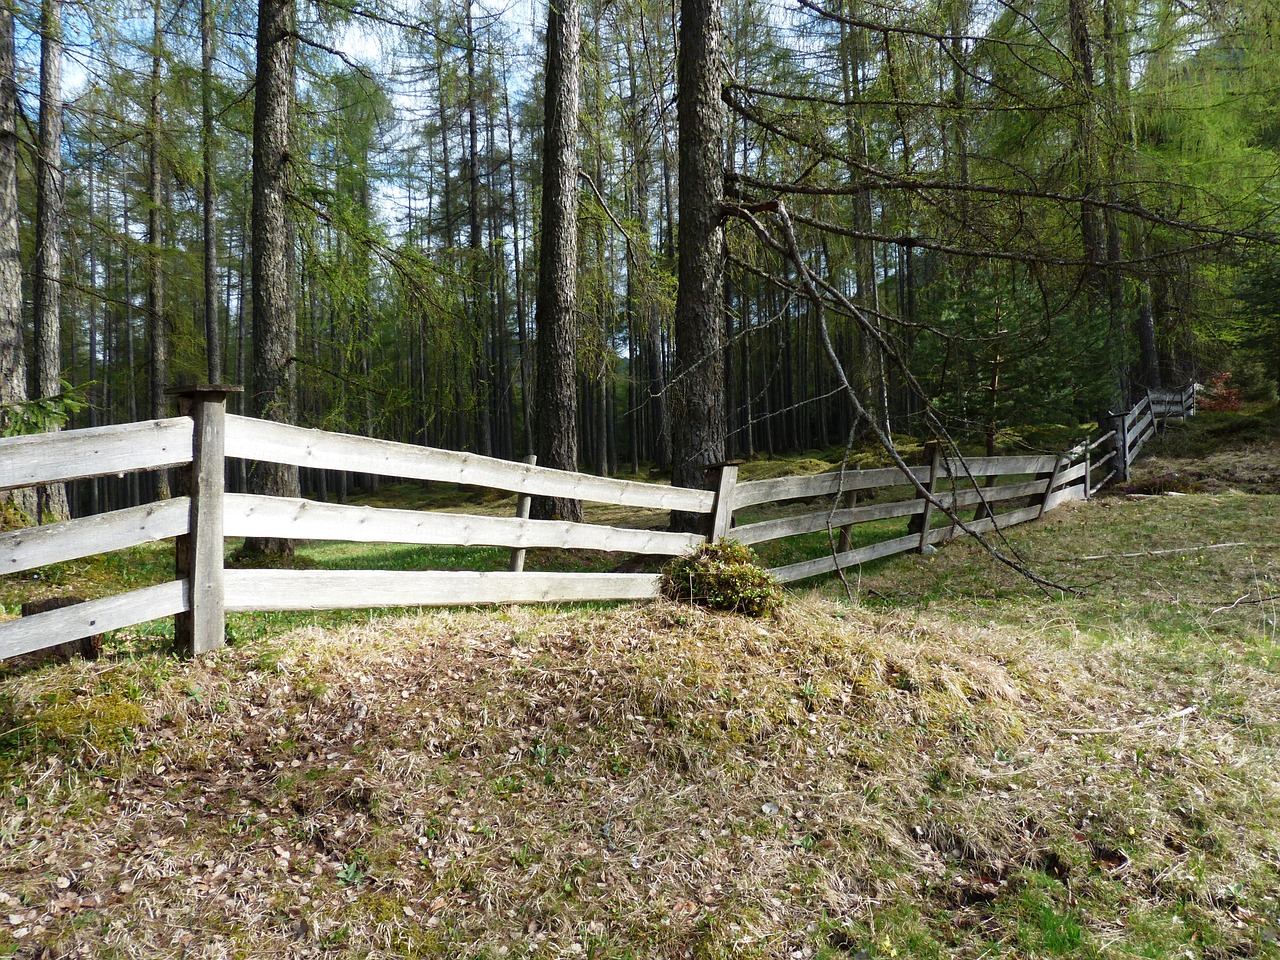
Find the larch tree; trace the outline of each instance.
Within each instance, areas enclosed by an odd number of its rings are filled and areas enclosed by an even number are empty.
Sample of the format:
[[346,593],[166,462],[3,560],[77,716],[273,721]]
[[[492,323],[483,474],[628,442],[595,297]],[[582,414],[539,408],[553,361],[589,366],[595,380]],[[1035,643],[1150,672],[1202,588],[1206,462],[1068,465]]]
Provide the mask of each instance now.
[[[26,363],[22,316],[22,286],[20,252],[20,216],[17,178],[18,146],[13,3],[9,0],[0,0],[0,404],[6,406],[27,400]],[[24,514],[29,515],[35,512],[33,492],[29,490],[15,490],[0,496],[0,500],[11,504]]]
[[[290,212],[292,115],[295,97],[296,15],[294,0],[259,0],[252,164],[252,312],[253,350],[251,412],[262,419],[291,423],[297,417],[297,385],[295,359],[297,335],[294,289],[293,225]],[[250,473],[250,490],[259,494],[294,497],[300,494],[298,470],[295,466],[258,462]],[[246,551],[288,556],[293,548],[289,539],[255,538],[246,542]]]
[[[536,327],[537,455],[542,466],[566,470],[577,470],[578,446],[576,378],[578,231],[578,120],[581,28],[579,0],[550,0],[546,37],[545,116],[542,182],[542,231],[535,323]],[[581,501],[559,498],[535,498],[531,514],[540,519],[582,520]]]
[[[724,167],[724,108],[721,94],[720,53],[723,27],[721,0],[682,0],[678,58],[679,222],[678,286],[675,321],[675,366],[671,383],[672,411],[673,484],[686,487],[703,487],[707,467],[724,459],[726,439],[723,342],[723,283],[725,256],[722,211]],[[691,518],[673,517],[673,522],[686,525]]]
[[[37,151],[37,188],[34,343],[36,397],[47,398],[60,396],[62,379],[61,330],[61,239],[64,186],[61,154],[62,126],[62,79],[63,33],[61,0],[42,0],[40,27],[41,41],[39,119]],[[40,517],[61,520],[69,516],[65,485],[51,484],[38,490],[38,512]]]

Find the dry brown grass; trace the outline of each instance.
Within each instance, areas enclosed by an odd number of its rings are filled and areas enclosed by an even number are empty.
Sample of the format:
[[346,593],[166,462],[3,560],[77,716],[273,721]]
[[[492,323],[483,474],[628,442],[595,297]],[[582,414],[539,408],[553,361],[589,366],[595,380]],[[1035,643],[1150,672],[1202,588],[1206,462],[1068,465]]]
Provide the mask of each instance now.
[[[0,865],[1,946],[24,956],[510,956],[765,957],[1036,954],[1046,903],[1100,956],[1151,944],[1140,919],[1183,924],[1194,955],[1269,949],[1277,872],[1274,672],[1239,664],[1228,677],[1168,677],[1143,665],[1151,637],[1065,644],[1062,627],[989,627],[928,613],[876,612],[828,601],[800,601],[765,623],[666,604],[603,611],[519,609],[410,615],[329,631],[301,629],[258,649],[230,649],[193,664],[153,659],[76,663],[3,681],[6,738]],[[1205,684],[1225,684],[1257,694],[1230,715],[1212,708]],[[1104,735],[1064,734],[1080,726],[1116,727]],[[1198,712],[1160,721],[1186,704]]]

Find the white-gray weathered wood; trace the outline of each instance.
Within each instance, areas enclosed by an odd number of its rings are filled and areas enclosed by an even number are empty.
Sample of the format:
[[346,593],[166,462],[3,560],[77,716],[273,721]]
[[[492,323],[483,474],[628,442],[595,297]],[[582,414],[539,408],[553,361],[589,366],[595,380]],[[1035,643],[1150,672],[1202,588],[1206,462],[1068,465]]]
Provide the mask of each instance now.
[[5,659],[112,630],[124,628],[148,621],[174,615],[187,609],[189,605],[187,581],[177,580],[106,598],[81,603],[0,623],[0,659]]
[[1060,471],[1054,480],[1054,488],[1062,488],[1071,485],[1085,475],[1090,467],[1088,463],[1082,462],[1065,468]]
[[745,545],[751,545],[803,534],[817,532],[865,522],[909,516],[923,512],[925,501],[912,499],[887,503],[820,511],[749,524],[734,528],[732,538]]
[[927,535],[932,523],[933,501],[936,497],[938,486],[942,478],[942,471],[944,459],[941,447],[936,441],[926,446],[926,453],[930,458],[929,473],[925,488],[929,494],[928,498],[921,497],[924,501],[924,508],[918,521],[912,521],[913,532],[918,532],[920,539],[917,549],[922,551],[927,542]]
[[429,545],[494,546],[519,548],[550,547],[678,556],[706,540],[699,534],[624,528],[556,521],[377,508],[244,494],[227,494],[223,527],[226,536],[257,536],[296,539],[340,540],[369,543],[400,543]]
[[884,557],[917,549],[920,543],[920,534],[913,533],[908,535],[846,552],[792,564],[770,570],[771,575],[781,583],[790,583],[864,563]]
[[1154,433],[1154,423],[1152,415],[1148,410],[1141,419],[1136,422],[1128,431],[1129,447],[1130,453],[1129,460],[1134,459],[1139,451],[1149,439],[1148,428],[1152,428]]
[[50,525],[18,529],[0,535],[0,574],[14,573],[46,565],[131,547],[185,534],[188,527],[188,500],[183,497]]
[[735,507],[734,498],[739,466],[735,463],[727,463],[717,466],[718,475],[715,485],[710,539],[713,544],[728,536],[732,525]]
[[192,449],[192,421],[184,417],[0,439],[0,490],[133,471],[182,465],[190,462]]
[[[526,549],[522,547],[512,549],[509,565],[509,572],[522,572],[526,557]],[[520,494],[518,498],[516,516],[519,520],[528,520],[530,516],[532,503],[532,497],[527,494]],[[523,462],[530,465],[536,465],[537,458],[536,454],[529,454],[523,458]]]
[[1044,513],[1050,512],[1065,503],[1073,501],[1086,499],[1083,484],[1078,484],[1059,488],[1052,492],[1047,499]]
[[993,504],[1012,499],[1043,494],[1046,488],[1047,482],[1044,478],[1011,484],[1004,484],[992,487],[960,489],[954,494],[939,492],[934,495],[946,508],[957,509],[982,503]]
[[1117,430],[1113,430],[1100,437],[1096,440],[1089,444],[1089,449],[1091,450],[1115,438],[1117,434]]
[[[974,533],[984,533],[998,528],[1003,529],[1035,519],[1040,515],[1041,506],[1037,505],[966,522],[967,531]],[[936,528],[929,533],[929,543],[939,543],[965,535],[965,530],[955,523]]]
[[563,471],[466,453],[315,430],[237,416],[227,416],[227,456],[239,458],[423,480],[449,482],[529,494],[664,510],[709,513],[713,505],[713,492],[635,482]]
[[[840,492],[890,486],[910,485],[910,482],[897,467],[865,470],[847,470],[843,472],[830,472],[805,476],[776,478],[738,483],[735,491],[735,509],[761,504],[828,495]],[[913,475],[922,482],[928,481],[929,467],[912,467]]]
[[967,458],[962,462],[953,458],[948,458],[943,461],[943,476],[958,478],[967,477],[1007,476],[1026,474],[1049,473],[1059,459],[1055,456],[1041,455],[1035,456],[982,457]]
[[320,571],[228,569],[225,575],[227,610],[254,611],[347,609],[379,607],[472,605],[476,604],[562,602],[648,599],[658,596],[660,575],[652,574],[463,572],[455,571]]
[[193,390],[182,395],[194,422],[193,461],[190,470],[190,533],[179,544],[178,575],[187,577],[190,584],[190,607],[175,618],[175,647],[193,657],[221,647],[225,643],[224,574],[224,533],[225,413],[227,391],[215,388]]

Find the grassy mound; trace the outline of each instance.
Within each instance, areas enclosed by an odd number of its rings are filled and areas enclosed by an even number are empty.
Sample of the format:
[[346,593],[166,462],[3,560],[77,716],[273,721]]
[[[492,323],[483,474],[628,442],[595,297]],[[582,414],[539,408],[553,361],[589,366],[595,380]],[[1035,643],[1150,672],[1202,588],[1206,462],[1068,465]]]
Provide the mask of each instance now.
[[668,604],[610,610],[443,612],[292,632],[254,649],[230,649],[195,663],[156,658],[78,663],[6,679],[0,689],[4,794],[0,950],[100,956],[769,957],[1247,955],[1274,951],[1280,798],[1275,772],[1274,655],[1229,662],[1184,649],[1174,665],[1150,637],[1095,638],[1060,624],[1053,631],[962,623],[949,618],[810,599],[765,622]]

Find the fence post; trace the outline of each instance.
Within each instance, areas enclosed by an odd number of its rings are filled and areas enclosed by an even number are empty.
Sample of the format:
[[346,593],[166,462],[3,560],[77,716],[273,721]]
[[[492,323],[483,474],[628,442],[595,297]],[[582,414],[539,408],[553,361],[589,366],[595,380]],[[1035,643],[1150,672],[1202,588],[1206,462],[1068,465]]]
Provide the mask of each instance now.
[[[843,553],[850,550],[852,543],[852,531],[855,524],[848,524],[840,527],[836,553]],[[850,509],[856,506],[857,500],[857,490],[843,491],[840,496],[838,505],[839,509]]]
[[1084,495],[1082,499],[1086,501],[1090,500],[1092,496],[1092,477],[1091,448],[1088,436],[1086,435],[1084,442],[1085,449],[1084,454]]
[[[923,512],[913,516],[909,524],[909,533],[919,533],[920,541],[914,552],[923,553],[928,543],[933,505],[930,501],[925,500]],[[942,456],[940,443],[932,442],[925,445],[924,452],[929,462],[930,470],[927,486],[928,493],[932,496],[936,494],[937,482],[941,469]],[[918,493],[916,499],[922,499]]]
[[[1041,502],[1037,519],[1042,518],[1047,510],[1050,497],[1053,493],[1053,489],[1065,461],[1065,457],[1059,457],[1055,464],[1053,470],[1047,475],[1047,486]],[[1085,483],[1087,490],[1088,480],[1086,473]]]
[[1118,416],[1116,424],[1116,449],[1117,453],[1116,464],[1117,475],[1121,481],[1128,481],[1129,477],[1129,411],[1125,411]]
[[189,610],[175,615],[175,647],[181,655],[196,656],[222,646],[225,640],[224,580],[223,575],[224,553],[223,522],[225,479],[225,416],[227,395],[243,390],[239,386],[210,385],[171,391],[178,396],[180,405],[193,420],[193,458],[189,469],[187,486],[190,500],[189,532],[177,540],[177,573],[188,580]]
[[714,543],[727,536],[732,526],[733,512],[733,499],[740,461],[731,461],[709,466],[708,472],[712,488],[715,492],[708,543]]
[[[526,552],[525,548],[512,548],[509,571],[518,573],[523,571]],[[516,515],[518,519],[527,520],[530,514],[532,497],[527,494],[520,494],[518,498]],[[537,456],[532,453],[523,458],[523,462],[529,465],[536,465]]]

